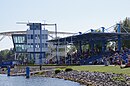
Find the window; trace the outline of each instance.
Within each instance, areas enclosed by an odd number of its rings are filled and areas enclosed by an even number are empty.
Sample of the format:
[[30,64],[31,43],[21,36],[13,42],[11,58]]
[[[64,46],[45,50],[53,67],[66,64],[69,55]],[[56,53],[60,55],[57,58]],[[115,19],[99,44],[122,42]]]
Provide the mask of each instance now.
[[27,35],[28,39],[31,39],[31,35]]
[[31,39],[33,39],[33,35],[31,35]]
[[40,39],[40,35],[39,34],[35,34],[35,39]]
[[40,39],[40,35],[38,33],[37,38]]
[[44,34],[42,34],[42,39],[44,39]]
[[42,45],[43,49],[45,46],[43,42]]
[[48,37],[46,33],[45,35],[45,39],[48,39]]
[[47,42],[46,44],[45,42],[45,48],[49,47],[48,46]]
[[31,43],[30,46],[30,48],[33,48],[33,43]]
[[36,46],[36,48],[40,48],[40,43],[37,43]]
[[25,43],[26,42],[25,37],[26,36],[13,36],[14,43]]
[[17,44],[15,47],[16,51],[21,52],[26,51],[26,46],[22,44]]

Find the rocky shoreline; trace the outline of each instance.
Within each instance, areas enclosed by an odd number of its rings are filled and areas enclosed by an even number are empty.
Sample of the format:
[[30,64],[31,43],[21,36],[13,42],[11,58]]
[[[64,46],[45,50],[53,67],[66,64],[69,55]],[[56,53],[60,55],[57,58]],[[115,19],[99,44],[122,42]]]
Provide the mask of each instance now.
[[55,74],[55,71],[50,71],[46,72],[41,76],[47,77],[58,78],[68,80],[74,81],[87,86],[130,86],[130,77],[126,75],[121,74],[107,73],[103,72],[105,73],[95,72],[79,71],[72,70],[74,71],[70,71],[68,72],[62,71],[59,73]]

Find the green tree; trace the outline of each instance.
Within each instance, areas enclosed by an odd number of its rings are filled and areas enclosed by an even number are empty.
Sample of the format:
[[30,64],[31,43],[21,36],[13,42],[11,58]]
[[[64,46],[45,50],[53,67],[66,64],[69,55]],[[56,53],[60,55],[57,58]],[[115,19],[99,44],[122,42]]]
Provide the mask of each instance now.
[[1,50],[0,53],[0,62],[3,61],[14,60],[14,52],[11,48],[10,50],[6,49],[7,50]]
[[[126,19],[125,20],[120,22],[121,24],[121,31],[122,33],[126,33],[126,32],[130,33],[130,18],[126,17]],[[124,40],[122,41],[123,47],[125,47],[130,48],[130,40]]]

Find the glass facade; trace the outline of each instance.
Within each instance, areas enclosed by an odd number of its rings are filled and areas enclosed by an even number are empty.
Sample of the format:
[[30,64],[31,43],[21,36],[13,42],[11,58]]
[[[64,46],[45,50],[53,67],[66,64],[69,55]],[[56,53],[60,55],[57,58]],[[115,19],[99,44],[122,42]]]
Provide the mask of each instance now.
[[27,24],[29,26],[29,28],[26,33],[27,34],[13,34],[12,37],[15,51],[17,52],[15,53],[25,53],[29,54],[27,56],[29,60],[30,58],[30,61],[35,62],[37,64],[41,64],[41,63],[43,59],[44,57],[45,59],[45,53],[48,52],[48,42],[47,44],[48,36],[48,31],[46,30],[42,30],[42,26],[41,23],[31,23]]
[[26,48],[27,50],[26,46],[27,48],[26,41],[26,35],[24,34],[13,34],[12,37],[14,43],[14,47],[17,53],[18,52],[26,52]]
[[13,36],[14,43],[26,43],[26,41],[25,36]]
[[41,28],[41,23],[30,23],[29,27],[30,25],[30,30],[41,30],[42,26]]
[[15,44],[15,50],[18,52],[26,52],[26,45],[24,44]]

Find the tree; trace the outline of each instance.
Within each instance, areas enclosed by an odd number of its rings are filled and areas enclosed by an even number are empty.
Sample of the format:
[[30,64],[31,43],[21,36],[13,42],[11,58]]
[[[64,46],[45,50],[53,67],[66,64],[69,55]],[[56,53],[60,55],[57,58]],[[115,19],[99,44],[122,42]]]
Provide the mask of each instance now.
[[11,50],[5,49],[7,50],[1,50],[0,53],[0,62],[3,61],[15,60],[14,59],[14,51],[10,49]]
[[[121,24],[121,31],[122,33],[126,33],[126,32],[130,33],[130,18],[126,17],[126,19],[125,20],[120,22]],[[125,47],[130,48],[130,40],[123,40],[122,43],[123,47]]]

